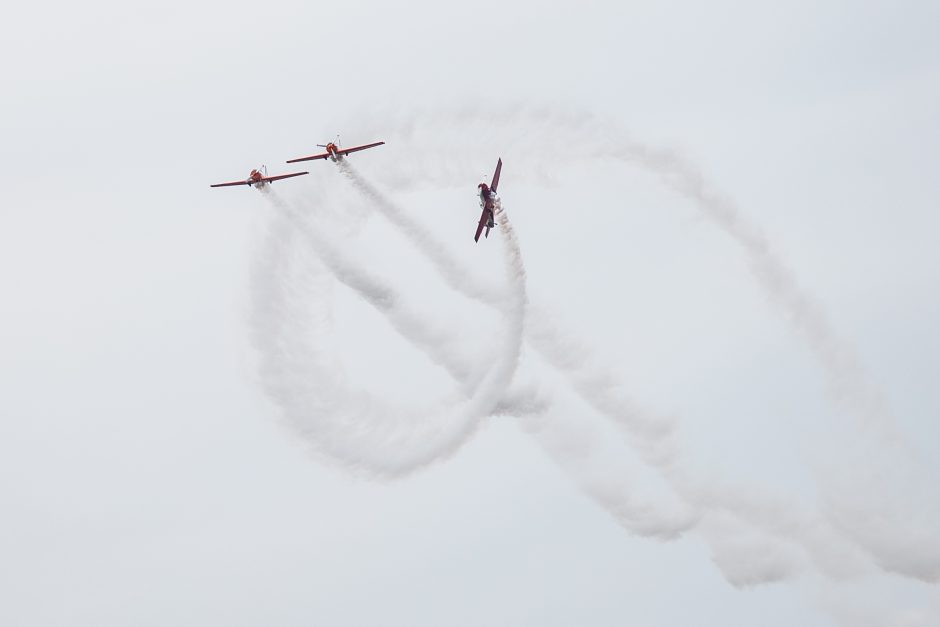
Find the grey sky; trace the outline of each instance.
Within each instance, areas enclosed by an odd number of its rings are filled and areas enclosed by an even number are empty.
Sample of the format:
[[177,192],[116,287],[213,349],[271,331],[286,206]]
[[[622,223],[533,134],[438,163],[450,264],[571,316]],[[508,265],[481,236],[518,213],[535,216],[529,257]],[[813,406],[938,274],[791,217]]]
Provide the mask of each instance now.
[[[925,562],[937,541],[940,337],[937,164],[940,160],[940,9],[936,3],[571,3],[548,9],[541,3],[121,3],[20,4],[7,10],[0,31],[6,86],[0,105],[0,165],[7,174],[0,222],[0,623],[14,625],[232,624],[331,625],[940,625],[939,585],[882,571],[864,541],[906,564],[917,561],[897,544],[922,536]],[[474,246],[475,186],[503,155],[502,199],[518,233],[531,297],[614,371],[632,400],[680,424],[684,465],[713,508],[720,502],[781,504],[814,516],[890,505],[883,517],[859,516],[831,534],[809,524],[780,535],[831,541],[809,558],[793,543],[715,513],[671,543],[632,534],[583,486],[602,483],[619,495],[670,503],[672,490],[528,343],[515,380],[539,386],[554,406],[544,418],[490,417],[455,456],[401,479],[377,481],[352,476],[298,435],[266,392],[252,340],[250,277],[276,210],[255,190],[207,188],[266,162],[272,174],[339,132],[345,144],[385,139],[389,144],[350,159],[358,171],[444,243],[477,279],[503,283],[500,235]],[[883,445],[827,395],[826,373],[757,282],[740,247],[653,172],[585,154],[606,141],[591,123],[552,126],[543,120],[593,116],[644,143],[680,152],[770,238],[775,252],[856,352],[874,389],[883,396],[910,455]],[[275,185],[288,204],[321,217],[312,225],[404,295],[423,314],[454,330],[462,351],[485,364],[501,331],[498,314],[449,290],[424,257],[327,163],[316,162],[309,176]],[[339,284],[315,295],[334,315],[333,343],[350,382],[403,405],[420,406],[451,392],[454,383],[351,291]],[[757,569],[765,560],[791,568],[780,581],[742,588],[729,584],[728,569]],[[844,579],[825,574],[821,562],[853,571]]]

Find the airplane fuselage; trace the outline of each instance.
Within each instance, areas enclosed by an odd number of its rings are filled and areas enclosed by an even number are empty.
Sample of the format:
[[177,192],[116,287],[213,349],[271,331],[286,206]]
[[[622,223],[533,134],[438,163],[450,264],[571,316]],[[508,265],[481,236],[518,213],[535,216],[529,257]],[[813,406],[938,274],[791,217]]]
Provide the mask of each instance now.
[[330,159],[334,162],[339,161],[342,157],[341,155],[337,154],[338,148],[335,143],[329,142],[325,147]]
[[308,172],[297,172],[286,174],[271,176],[267,176],[266,169],[263,165],[261,170],[255,169],[251,170],[248,177],[243,180],[214,184],[209,187],[214,187],[245,186],[249,188],[253,187],[260,190],[275,181],[308,174]]
[[495,217],[494,213],[495,205],[494,194],[484,182],[479,185],[480,204],[481,208],[485,210],[488,214],[487,223],[487,228],[493,228],[495,225]]
[[490,230],[496,226],[495,219],[495,211],[502,208],[496,191],[499,180],[502,165],[502,161],[500,157],[490,184],[483,182],[478,185],[480,205],[482,209],[481,216],[474,237],[474,241],[478,243],[481,233],[485,232],[485,236],[488,237]]
[[251,186],[255,187],[256,189],[260,189],[264,187],[266,183],[263,179],[263,174],[257,170],[252,170],[246,182]]

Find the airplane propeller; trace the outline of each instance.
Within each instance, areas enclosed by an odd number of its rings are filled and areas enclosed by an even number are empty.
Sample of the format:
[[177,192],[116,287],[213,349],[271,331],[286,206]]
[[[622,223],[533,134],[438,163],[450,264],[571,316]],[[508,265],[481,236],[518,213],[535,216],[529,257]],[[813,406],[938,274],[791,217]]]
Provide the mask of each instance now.
[[[341,147],[340,136],[338,133],[336,137],[336,141],[334,144],[337,148]],[[320,144],[317,144],[318,147],[322,147],[326,149],[327,145]]]

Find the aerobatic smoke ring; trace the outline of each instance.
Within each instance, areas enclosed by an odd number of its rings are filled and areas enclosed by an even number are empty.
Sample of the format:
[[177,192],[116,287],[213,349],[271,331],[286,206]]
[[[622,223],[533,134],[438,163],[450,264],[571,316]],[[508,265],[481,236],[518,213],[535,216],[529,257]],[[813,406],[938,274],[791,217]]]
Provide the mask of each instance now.
[[[527,339],[547,361],[566,375],[584,400],[619,426],[642,460],[660,473],[690,510],[676,512],[675,507],[632,502],[624,492],[576,475],[582,488],[631,532],[670,538],[695,525],[712,548],[716,563],[731,583],[743,585],[784,578],[811,567],[832,578],[862,571],[874,566],[930,582],[940,577],[940,549],[925,527],[890,516],[872,499],[872,512],[831,499],[822,514],[767,496],[718,489],[696,483],[682,470],[674,423],[639,407],[623,394],[618,381],[596,363],[587,347],[562,336],[531,308],[525,329]],[[368,116],[383,121],[383,131],[400,129],[399,144],[417,146],[410,158],[393,161],[381,173],[388,188],[403,190],[424,184],[449,186],[462,178],[467,165],[453,152],[463,134],[477,133],[515,155],[515,176],[541,171],[555,155],[552,146],[566,146],[566,159],[590,163],[598,159],[637,165],[659,175],[667,187],[690,200],[744,250],[757,282],[784,311],[795,332],[812,349],[842,403],[862,418],[859,425],[876,442],[898,442],[893,422],[877,392],[867,380],[852,347],[839,338],[816,301],[808,296],[774,252],[766,237],[745,219],[729,199],[712,189],[697,170],[678,154],[637,143],[615,126],[584,113],[520,109],[482,112],[467,110],[431,113],[395,121],[394,116]],[[380,460],[383,446],[364,446],[364,425],[381,428],[381,410],[352,393],[356,403],[372,410],[368,424],[347,419],[342,403],[312,403],[315,408],[338,413],[312,426],[299,419],[300,429],[320,450],[346,466],[372,475],[397,476],[452,454],[474,431],[464,430],[440,451],[426,445],[415,459]],[[506,294],[470,280],[448,249],[342,160],[338,168],[431,262],[448,285],[471,298],[493,306]],[[284,400],[284,377],[299,378],[273,351],[268,364],[277,375],[267,386],[273,397]],[[754,539],[747,552],[760,551],[766,560],[741,567],[742,536]],[[311,412],[311,404],[281,401],[286,413],[300,419]],[[307,375],[318,374],[319,347],[312,346],[313,353],[300,359]],[[415,441],[381,432],[374,441],[400,445]],[[872,519],[893,529],[889,536],[865,525]],[[295,214],[288,227],[304,235],[302,219]],[[475,413],[476,420],[495,409],[500,399],[492,398],[486,411]],[[906,550],[913,543],[920,553]],[[917,553],[916,561],[902,557]],[[324,313],[311,311],[312,320]],[[291,352],[275,342],[275,349]],[[290,246],[275,252],[283,256]],[[306,235],[309,244],[317,237]]]

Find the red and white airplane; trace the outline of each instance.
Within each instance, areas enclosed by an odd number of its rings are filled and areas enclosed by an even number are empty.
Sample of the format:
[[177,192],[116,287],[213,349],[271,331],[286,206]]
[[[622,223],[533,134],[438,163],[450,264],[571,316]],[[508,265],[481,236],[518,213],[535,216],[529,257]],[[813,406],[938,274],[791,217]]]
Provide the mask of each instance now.
[[266,167],[262,165],[261,170],[255,169],[251,170],[248,178],[244,180],[209,185],[212,187],[220,187],[246,185],[260,189],[274,181],[308,174],[310,172],[299,172],[273,176],[266,176]]
[[288,160],[287,163],[291,163],[329,158],[336,163],[348,154],[378,146],[383,145],[384,141],[377,142],[349,148],[340,148],[338,139],[336,143],[330,142],[325,145],[318,144],[318,146],[326,149],[326,152],[309,156]]
[[485,226],[486,230],[485,237],[488,237],[490,230],[496,226],[494,210],[498,201],[498,197],[496,193],[501,170],[502,163],[501,158],[498,161],[490,186],[483,182],[478,185],[480,200],[480,205],[483,211],[474,237],[476,243],[479,238]]

